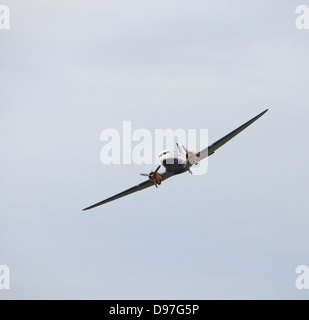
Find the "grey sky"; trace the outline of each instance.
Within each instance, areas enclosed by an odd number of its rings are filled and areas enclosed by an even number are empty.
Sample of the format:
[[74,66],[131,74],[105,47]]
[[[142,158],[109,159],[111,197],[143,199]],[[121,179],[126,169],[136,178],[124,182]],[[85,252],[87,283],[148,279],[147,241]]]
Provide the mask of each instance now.
[[[296,265],[309,264],[308,157],[308,118],[309,30],[297,31],[295,9],[300,3],[309,5],[309,1],[175,1],[57,1],[5,0],[11,11],[11,30],[0,30],[0,132],[2,139],[1,165],[0,264],[9,265],[11,272],[11,291],[0,291],[0,299],[17,298],[173,299],[260,298],[309,298],[309,292],[295,290]],[[151,188],[84,214],[81,209],[142,181],[139,172],[147,172],[154,168],[148,165],[102,165],[100,161],[100,132],[107,127],[121,129],[123,120],[131,120],[134,128],[198,128],[208,128],[210,142],[214,141],[265,109],[271,108],[266,115],[210,158],[208,175],[202,176],[183,175],[169,180],[157,190]]]

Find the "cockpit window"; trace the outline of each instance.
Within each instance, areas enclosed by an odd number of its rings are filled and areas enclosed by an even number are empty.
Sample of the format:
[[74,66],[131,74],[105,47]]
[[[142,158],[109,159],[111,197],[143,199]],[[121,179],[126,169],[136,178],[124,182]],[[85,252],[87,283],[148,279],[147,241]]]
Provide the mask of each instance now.
[[160,157],[167,154],[168,153],[170,153],[170,151],[166,151],[162,152],[159,156]]

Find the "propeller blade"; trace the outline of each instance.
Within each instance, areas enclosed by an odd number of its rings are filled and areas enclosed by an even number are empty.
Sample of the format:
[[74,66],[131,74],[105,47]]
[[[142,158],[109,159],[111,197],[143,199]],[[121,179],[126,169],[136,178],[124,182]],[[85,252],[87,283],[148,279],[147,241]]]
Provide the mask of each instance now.
[[149,174],[140,173],[141,176],[149,177]]
[[157,173],[159,170],[161,166],[160,164],[158,167],[154,172]]
[[180,153],[180,154],[184,154],[184,150],[180,147],[178,143],[176,143],[176,145]]
[[184,146],[183,144],[182,147],[185,151],[187,155],[188,151]]
[[158,188],[157,183],[155,179],[153,179],[153,183],[154,183],[156,188]]

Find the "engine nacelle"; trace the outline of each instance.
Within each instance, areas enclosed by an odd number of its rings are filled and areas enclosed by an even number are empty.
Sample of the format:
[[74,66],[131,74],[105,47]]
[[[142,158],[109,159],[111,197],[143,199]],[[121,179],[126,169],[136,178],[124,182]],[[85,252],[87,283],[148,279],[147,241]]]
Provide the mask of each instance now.
[[158,185],[160,185],[162,181],[162,177],[160,173],[159,172],[151,171],[149,174],[149,180],[151,181],[155,180]]
[[189,160],[190,164],[194,165],[198,163],[198,156],[197,158],[196,152],[190,151],[189,150],[186,154],[186,159]]

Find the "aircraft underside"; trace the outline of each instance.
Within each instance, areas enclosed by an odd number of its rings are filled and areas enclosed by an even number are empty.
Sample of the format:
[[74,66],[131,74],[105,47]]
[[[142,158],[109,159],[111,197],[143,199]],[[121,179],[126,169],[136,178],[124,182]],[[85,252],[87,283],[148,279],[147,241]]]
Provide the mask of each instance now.
[[166,170],[173,173],[174,174],[179,174],[183,173],[187,171],[186,165],[182,162],[184,161],[180,161],[177,159],[166,159],[168,160],[164,160],[162,163]]

